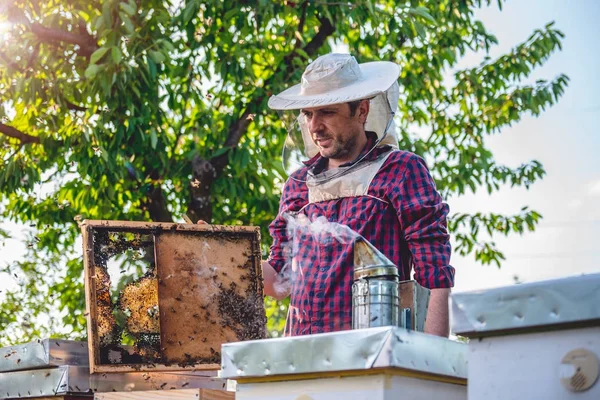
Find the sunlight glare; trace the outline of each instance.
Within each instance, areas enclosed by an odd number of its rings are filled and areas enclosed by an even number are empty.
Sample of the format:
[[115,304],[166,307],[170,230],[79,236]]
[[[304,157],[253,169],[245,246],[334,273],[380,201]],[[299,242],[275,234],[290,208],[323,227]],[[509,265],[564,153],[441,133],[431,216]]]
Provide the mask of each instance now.
[[8,36],[8,32],[10,29],[11,24],[7,22],[0,22],[0,44],[7,40]]

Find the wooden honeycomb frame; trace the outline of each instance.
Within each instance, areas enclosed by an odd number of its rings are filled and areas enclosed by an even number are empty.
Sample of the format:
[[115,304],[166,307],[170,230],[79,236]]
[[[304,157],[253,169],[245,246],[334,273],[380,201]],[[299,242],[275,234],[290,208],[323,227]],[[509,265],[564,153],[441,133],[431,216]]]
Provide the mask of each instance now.
[[[220,370],[220,344],[227,342],[266,338],[260,246],[260,232],[258,227],[203,225],[95,220],[83,221],[81,227],[83,236],[85,289],[90,367],[92,373],[168,370]],[[97,241],[107,233],[128,232],[153,237],[160,340],[159,361],[125,362],[106,362],[106,347],[99,336],[98,321],[102,305],[101,300],[103,287],[101,273],[108,274],[106,266],[96,266],[100,251]]]

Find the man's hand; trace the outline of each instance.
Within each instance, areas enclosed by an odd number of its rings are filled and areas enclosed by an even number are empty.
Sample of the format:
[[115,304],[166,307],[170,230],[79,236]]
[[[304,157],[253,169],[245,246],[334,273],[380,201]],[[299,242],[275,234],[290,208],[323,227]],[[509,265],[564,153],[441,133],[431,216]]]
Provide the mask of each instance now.
[[267,261],[262,261],[263,282],[264,286],[264,294],[272,297],[277,300],[282,300],[290,294],[290,289],[289,285],[284,283],[280,282],[279,275]]

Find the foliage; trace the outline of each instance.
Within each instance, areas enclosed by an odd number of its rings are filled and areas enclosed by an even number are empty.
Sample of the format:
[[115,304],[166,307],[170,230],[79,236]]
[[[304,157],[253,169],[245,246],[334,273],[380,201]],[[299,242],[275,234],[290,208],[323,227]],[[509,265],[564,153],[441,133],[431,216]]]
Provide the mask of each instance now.
[[[390,59],[400,64],[402,93],[398,119],[401,146],[427,158],[439,188],[446,197],[484,188],[492,194],[503,184],[528,187],[544,175],[543,166],[534,160],[514,169],[497,164],[484,139],[528,114],[537,115],[556,102],[568,84],[564,74],[548,81],[525,84],[533,69],[545,62],[560,46],[562,34],[549,23],[503,57],[454,73],[454,83],[442,78],[467,51],[487,51],[497,41],[474,16],[475,9],[483,5],[480,0],[394,1],[390,0],[338,2],[316,1],[239,1],[95,0],[0,2],[0,103],[0,215],[5,219],[32,225],[26,258],[4,268],[19,284],[5,295],[0,308],[0,324],[5,344],[49,333],[77,338],[84,332],[82,270],[77,222],[83,218],[170,221],[186,213],[192,217],[225,224],[250,224],[262,226],[263,244],[269,245],[267,226],[277,212],[278,196],[285,177],[279,163],[284,131],[276,115],[266,108],[267,97],[298,80],[305,65],[317,56],[330,51],[334,43],[345,43],[361,62]],[[493,244],[493,235],[533,229],[540,216],[525,208],[517,216],[455,215],[450,224],[462,254],[473,253],[482,263],[500,263],[503,254]],[[270,330],[281,331],[285,306],[269,301]]]

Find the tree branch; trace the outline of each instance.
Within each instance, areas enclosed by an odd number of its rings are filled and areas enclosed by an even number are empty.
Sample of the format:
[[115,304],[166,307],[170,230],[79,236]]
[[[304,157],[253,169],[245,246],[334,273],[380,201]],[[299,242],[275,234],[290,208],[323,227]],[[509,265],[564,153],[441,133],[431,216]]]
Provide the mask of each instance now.
[[36,143],[40,143],[40,138],[36,137],[26,134],[15,128],[4,124],[0,122],[0,133],[1,133],[9,137],[14,138],[20,140],[21,144]]
[[40,46],[38,43],[32,52],[30,56],[25,69],[28,78],[30,74],[33,70],[33,63],[39,54]]
[[99,48],[95,38],[87,33],[83,34],[79,33],[79,34],[45,27],[38,23],[33,23],[31,26],[31,31],[43,42],[62,42],[79,45],[80,47],[79,54],[83,56],[88,57],[96,50]]
[[[229,148],[233,148],[237,146],[241,138],[245,133],[251,121],[250,117],[251,113],[250,109],[247,107],[238,120],[230,126],[224,147]],[[314,55],[330,35],[334,33],[335,29],[334,25],[326,18],[319,18],[321,24],[318,32],[313,38],[303,49],[308,56]],[[285,57],[278,67],[278,70],[265,81],[263,88],[269,88],[278,77],[283,74],[286,81],[294,71],[294,67],[292,62],[293,58],[298,55],[295,49]],[[227,164],[228,160],[228,154],[227,152],[209,160],[219,175]],[[257,95],[248,102],[252,106],[256,106],[262,102],[264,94],[263,90],[259,90]]]
[[329,19],[325,18],[319,18],[321,25],[319,31],[311,41],[304,47],[304,51],[310,56],[316,53],[316,52],[325,42],[328,37],[335,32],[335,27]]
[[85,111],[88,109],[85,107],[83,107],[75,104],[64,98],[63,97],[63,101],[64,101],[67,108],[67,109],[77,111]]
[[143,200],[143,206],[146,208],[150,215],[151,220],[157,222],[173,222],[172,215],[167,206],[167,202],[161,185],[158,179],[160,174],[157,170],[153,169],[149,175],[153,182],[149,187],[148,190],[147,198]]
[[[308,3],[308,0],[304,1],[301,7],[302,7],[300,20],[298,25],[297,32],[301,35],[304,29],[304,25],[306,20],[306,15]],[[299,39],[296,43],[298,47],[300,43]]]
[[196,155],[192,161],[192,170],[193,180],[190,184],[190,201],[188,205],[188,216],[194,220],[203,220],[210,223],[212,217],[211,194],[211,188],[213,183],[217,176],[217,171],[211,161],[203,159]]
[[[210,223],[212,217],[211,196],[211,188],[214,181],[227,165],[229,160],[229,151],[208,160],[196,156],[192,162],[192,172],[193,180],[190,184],[191,199],[188,208],[188,215],[194,219],[201,219]],[[240,116],[229,128],[224,147],[230,150],[237,146],[252,120],[251,114],[263,101],[265,94],[264,88],[268,88],[278,79],[283,76],[283,81],[287,80],[295,72],[292,60],[299,55],[296,48],[282,59],[277,69],[265,82],[262,87],[257,90]],[[309,43],[304,46],[303,50],[309,56],[313,56],[335,30],[334,24],[326,18],[319,18],[321,24],[318,32]]]
[[156,184],[151,186],[148,193],[148,200],[146,204],[149,213],[152,221],[157,222],[173,222],[172,215],[168,209],[165,197],[162,188],[160,184]]

